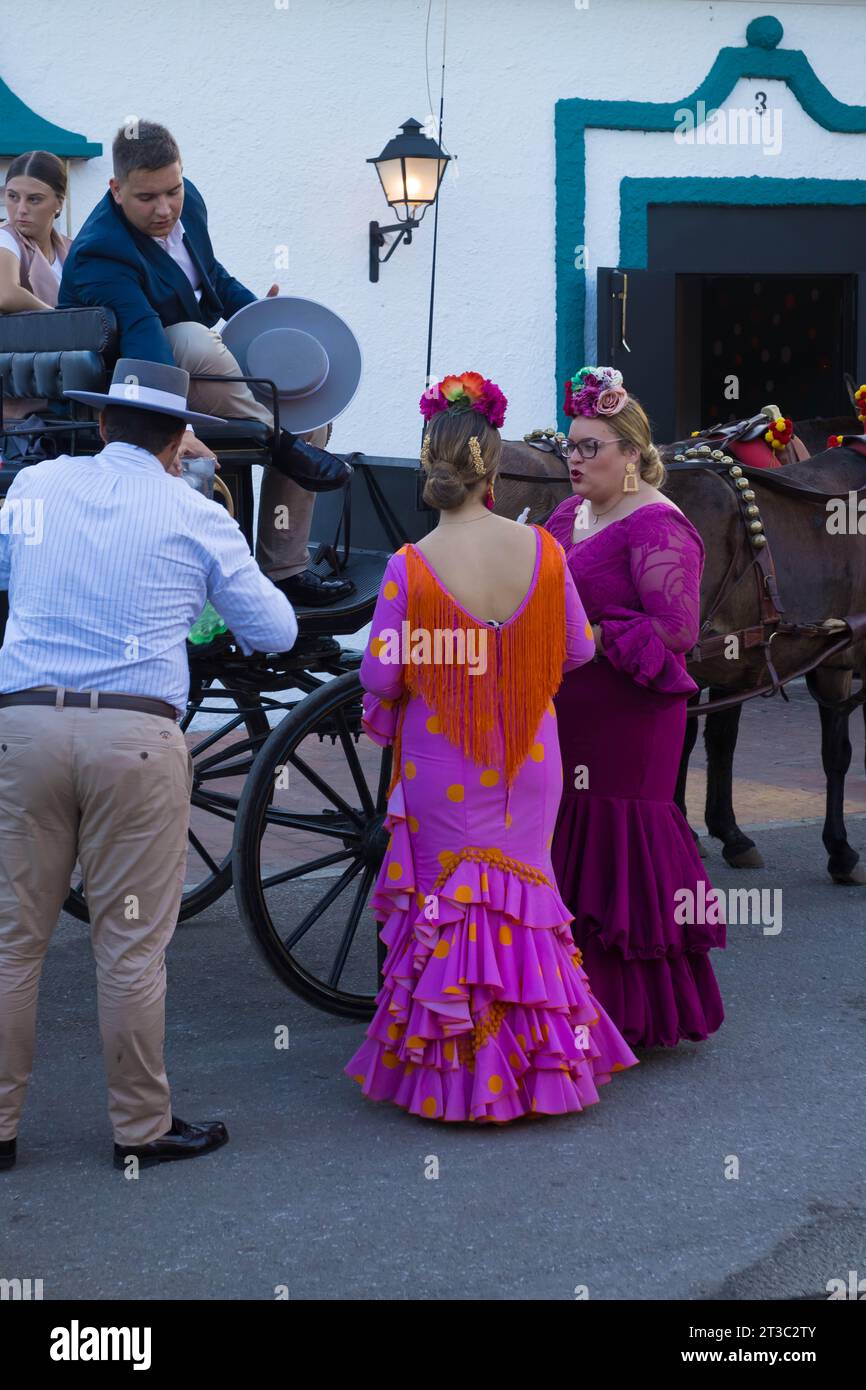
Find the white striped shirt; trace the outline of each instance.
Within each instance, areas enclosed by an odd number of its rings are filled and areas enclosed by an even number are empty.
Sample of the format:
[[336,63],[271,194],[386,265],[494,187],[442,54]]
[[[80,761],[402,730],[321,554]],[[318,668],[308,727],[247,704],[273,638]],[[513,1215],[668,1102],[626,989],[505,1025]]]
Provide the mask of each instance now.
[[184,712],[190,684],[185,638],[209,598],[244,651],[289,651],[297,638],[297,623],[290,601],[262,574],[236,521],[221,507],[166,470],[153,454],[126,443],[111,443],[95,456],[64,456],[25,468],[14,478],[0,513],[0,588],[9,588],[10,613],[0,656],[0,693],[56,683],[72,690],[111,690],[160,698]]

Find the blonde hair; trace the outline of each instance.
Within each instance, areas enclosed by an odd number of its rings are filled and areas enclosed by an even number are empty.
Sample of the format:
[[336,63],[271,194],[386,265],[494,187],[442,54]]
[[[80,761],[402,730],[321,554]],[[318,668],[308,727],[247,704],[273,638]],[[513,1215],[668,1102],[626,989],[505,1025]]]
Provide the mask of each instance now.
[[636,397],[629,395],[628,402],[618,414],[604,417],[606,421],[623,442],[634,445],[640,453],[639,473],[642,479],[652,487],[661,488],[667,474],[658,450],[652,441],[650,424],[643,407]]
[[[460,410],[448,409],[433,417],[426,434],[421,462],[427,476],[422,496],[427,505],[438,510],[450,510],[462,504],[470,492],[480,485],[485,485],[495,474],[501,461],[502,443],[498,430],[490,424],[480,412],[472,409]],[[478,471],[473,460],[469,442],[474,435],[477,439],[484,471]]]

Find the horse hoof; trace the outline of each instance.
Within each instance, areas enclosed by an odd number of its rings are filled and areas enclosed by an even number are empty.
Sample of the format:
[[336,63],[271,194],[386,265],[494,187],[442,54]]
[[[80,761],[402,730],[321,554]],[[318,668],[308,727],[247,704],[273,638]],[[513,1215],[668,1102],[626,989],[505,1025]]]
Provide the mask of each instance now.
[[834,883],[846,886],[863,886],[866,882],[866,870],[865,870],[857,864],[845,874],[830,874]]
[[730,854],[723,850],[723,855],[727,863],[733,868],[763,868],[765,862],[759,851],[754,846],[740,852]]

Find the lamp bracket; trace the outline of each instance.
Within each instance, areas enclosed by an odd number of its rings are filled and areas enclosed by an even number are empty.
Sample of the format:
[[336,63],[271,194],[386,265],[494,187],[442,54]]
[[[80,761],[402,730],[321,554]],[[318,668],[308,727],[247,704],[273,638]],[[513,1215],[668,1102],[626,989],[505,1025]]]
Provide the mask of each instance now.
[[[369,280],[375,284],[379,279],[379,266],[386,263],[391,257],[401,242],[411,243],[413,230],[419,226],[419,220],[410,218],[405,221],[383,227],[376,221],[371,221],[369,227]],[[380,257],[379,250],[386,245],[386,233],[398,232],[384,257]]]

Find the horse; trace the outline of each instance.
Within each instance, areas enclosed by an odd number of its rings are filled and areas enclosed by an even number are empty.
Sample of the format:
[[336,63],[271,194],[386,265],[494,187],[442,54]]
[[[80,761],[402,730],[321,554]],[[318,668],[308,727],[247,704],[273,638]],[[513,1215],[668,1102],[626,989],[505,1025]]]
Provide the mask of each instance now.
[[[761,522],[766,516],[778,566],[774,579],[780,609],[772,631],[760,626],[766,614],[758,602],[758,588],[748,577],[757,567],[738,493],[722,473],[727,466],[695,453],[686,466],[670,469],[663,489],[693,523],[703,540],[707,557],[702,584],[703,649],[692,654],[688,669],[700,688],[727,702],[727,709],[707,715],[706,739],[708,756],[707,824],[711,835],[721,838],[726,860],[740,866],[762,862],[754,846],[736,824],[732,804],[732,762],[741,702],[761,693],[773,693],[798,673],[806,673],[807,687],[819,705],[822,733],[822,758],[827,784],[827,809],[822,837],[828,854],[828,870],[835,883],[866,884],[866,876],[846,836],[843,817],[844,780],[852,758],[847,719],[863,695],[851,696],[854,673],[866,683],[866,549],[857,535],[831,536],[826,526],[829,500],[861,492],[866,504],[866,459],[846,444],[774,470],[741,469],[741,476],[758,499]],[[564,436],[547,429],[505,444],[494,510],[512,517],[528,506],[528,520],[541,522],[571,491],[564,461]],[[676,802],[684,812],[685,769],[698,732],[696,718],[688,720]],[[721,640],[746,633],[735,654],[706,656],[708,639]],[[833,540],[832,564],[826,547]]]

